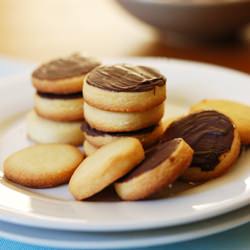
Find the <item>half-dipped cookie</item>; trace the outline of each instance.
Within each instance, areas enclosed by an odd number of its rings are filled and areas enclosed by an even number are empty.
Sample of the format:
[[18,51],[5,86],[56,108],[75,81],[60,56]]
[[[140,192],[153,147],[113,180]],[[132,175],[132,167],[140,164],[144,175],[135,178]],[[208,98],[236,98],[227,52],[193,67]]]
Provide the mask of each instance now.
[[34,86],[39,92],[59,94],[77,93],[82,91],[83,79],[87,73],[88,73],[96,67],[100,65],[100,62],[92,58],[84,57],[76,54],[71,56],[54,60],[44,64],[37,68],[32,74],[32,82]]
[[46,93],[38,92],[35,95],[35,109],[39,116],[49,119],[57,121],[72,121],[83,120],[83,101],[82,92],[69,94],[65,95]]
[[117,193],[122,200],[138,200],[147,198],[160,191],[176,180],[190,164],[192,159],[193,151],[189,145],[182,139],[173,139],[175,140],[161,142],[152,147],[146,152],[145,159],[135,168],[128,174],[115,183],[115,189]]
[[189,168],[183,173],[182,178],[191,181],[199,182],[208,180],[220,176],[231,167],[238,157],[240,150],[240,139],[238,131],[231,119],[223,114],[216,111],[202,111],[200,112],[192,113],[175,121],[170,124],[162,136],[161,141],[168,141],[177,138],[183,138],[191,147],[194,151],[193,159]]
[[155,69],[144,66],[135,66],[123,64],[117,64],[117,65],[97,67],[88,74],[84,81],[83,90],[85,101],[90,105],[98,109],[116,112],[143,112],[160,105],[166,99],[166,78]]
[[89,142],[94,146],[96,147],[100,147],[109,143],[117,139],[124,137],[133,137],[139,139],[142,144],[144,148],[146,148],[155,143],[160,137],[163,133],[164,131],[164,127],[161,123],[139,130],[127,132],[106,132],[94,129],[86,122],[84,122],[81,127],[82,130],[84,134],[85,139]]
[[224,114],[231,118],[235,124],[238,130],[240,135],[241,141],[244,144],[250,144],[250,106],[245,104],[233,101],[228,100],[216,99],[206,99],[194,104],[191,108],[191,112],[195,112],[203,110],[215,110]]

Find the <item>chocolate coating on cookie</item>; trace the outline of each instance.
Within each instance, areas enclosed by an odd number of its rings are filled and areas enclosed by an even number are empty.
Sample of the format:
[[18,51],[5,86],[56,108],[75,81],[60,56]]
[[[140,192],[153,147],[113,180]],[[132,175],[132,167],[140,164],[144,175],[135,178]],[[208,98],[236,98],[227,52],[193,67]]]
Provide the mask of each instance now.
[[152,126],[139,130],[132,131],[128,132],[106,132],[98,130],[97,130],[93,128],[86,122],[84,122],[81,126],[81,130],[91,136],[103,136],[107,135],[121,137],[126,137],[138,135],[149,133],[153,132],[157,125]]
[[96,67],[100,65],[99,61],[94,60],[91,58],[83,57],[79,55],[76,54],[66,58],[62,58],[54,60],[42,65],[38,68],[32,73],[32,76],[41,80],[56,80],[74,77],[80,76],[89,72]]
[[82,92],[73,93],[67,94],[59,94],[45,93],[37,91],[37,95],[43,98],[52,99],[61,99],[65,100],[70,99],[76,99],[81,98],[83,97]]
[[146,151],[145,158],[140,164],[127,175],[119,180],[119,182],[125,182],[130,180],[144,173],[153,169],[158,166],[164,161],[171,156],[172,153],[176,150],[178,146],[181,141],[181,139],[177,138],[176,139],[169,141],[162,141],[159,143],[151,147]]
[[101,89],[118,92],[139,92],[148,91],[153,89],[157,86],[161,86],[165,85],[166,81],[165,77],[156,70],[149,67],[143,66],[134,66],[123,64],[119,64],[117,65],[109,66],[105,66],[99,67],[95,69],[88,75],[87,82],[88,84]]
[[216,166],[219,162],[219,157],[230,150],[234,137],[234,126],[229,118],[222,114],[218,112],[214,111],[202,111],[204,112],[194,113],[189,115],[172,123],[165,132],[161,140],[166,142],[175,138],[183,138],[190,146],[194,150],[194,154],[192,162],[190,167],[198,167],[205,171],[212,171]]

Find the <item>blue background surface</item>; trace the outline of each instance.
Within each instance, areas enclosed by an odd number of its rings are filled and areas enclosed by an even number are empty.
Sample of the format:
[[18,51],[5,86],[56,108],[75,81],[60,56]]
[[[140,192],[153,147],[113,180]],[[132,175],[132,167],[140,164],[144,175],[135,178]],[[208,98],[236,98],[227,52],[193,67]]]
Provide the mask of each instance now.
[[[239,227],[228,231],[211,236],[195,240],[179,243],[162,246],[157,247],[143,248],[139,248],[142,250],[250,250],[250,223]],[[34,246],[7,240],[3,239],[0,239],[0,249],[3,250],[35,250],[33,249],[40,250],[54,250],[59,248],[50,248]],[[72,250],[68,248],[63,250]]]
[[[146,248],[142,249],[144,250],[206,250],[250,250],[250,223],[244,225],[234,229],[221,233],[211,236],[195,240],[173,244],[162,246]],[[10,60],[6,58],[0,58],[0,77],[6,77],[14,74],[18,74],[24,72],[26,72],[30,69],[34,66],[23,62],[17,62]],[[50,248],[41,246],[34,246],[22,243],[1,238],[0,234],[0,250],[54,250],[59,248]],[[63,250],[72,250],[68,248]]]

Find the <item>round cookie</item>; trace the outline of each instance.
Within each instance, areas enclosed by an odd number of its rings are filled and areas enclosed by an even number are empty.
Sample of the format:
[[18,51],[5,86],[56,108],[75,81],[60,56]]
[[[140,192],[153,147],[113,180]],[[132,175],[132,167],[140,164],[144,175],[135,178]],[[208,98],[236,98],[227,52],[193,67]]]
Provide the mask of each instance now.
[[6,159],[3,164],[4,174],[6,178],[18,184],[34,188],[41,188],[54,187],[68,182],[72,175],[74,171],[84,158],[83,154],[76,148],[72,146],[64,144],[44,144],[42,145],[37,145],[26,148],[19,151],[13,154]]
[[85,119],[91,127],[101,131],[110,132],[126,132],[130,131],[139,130],[156,124],[160,121],[163,115],[164,111],[164,103],[149,110],[142,112],[125,113],[121,112],[114,112],[101,110],[91,106],[84,101],[84,115]]
[[87,156],[89,156],[94,153],[98,150],[98,147],[96,147],[86,140],[85,140],[83,144],[83,148],[86,155]]
[[152,68],[144,66],[135,66],[123,64],[118,64],[116,65],[98,67],[91,71],[84,80],[83,88],[83,92],[85,100],[90,105],[99,109],[117,112],[142,112],[151,109],[156,106],[159,106],[166,98],[166,78],[156,70]]
[[84,122],[81,127],[82,131],[84,132],[84,136],[92,145],[96,147],[100,147],[120,138],[125,137],[133,137],[139,139],[145,149],[157,141],[160,137],[163,134],[164,130],[163,124],[160,123],[156,125],[146,128],[139,130],[128,132],[105,132],[97,130],[93,128],[86,122]]
[[27,117],[27,130],[29,138],[33,140],[38,143],[65,143],[75,145],[81,145],[84,139],[83,133],[80,128],[82,121],[76,122],[59,122],[45,119],[37,115],[35,111],[31,111]]
[[230,119],[223,114],[216,111],[203,111],[201,112],[193,113],[183,117],[171,123],[162,136],[161,141],[167,141],[176,138],[183,138],[191,147],[194,151],[193,159],[189,168],[183,173],[182,178],[189,181],[200,182],[215,178],[221,175],[229,169],[237,159],[240,151],[240,139],[238,131]]
[[132,138],[123,138],[115,141],[100,148],[96,152],[85,159],[76,170],[72,176],[69,183],[69,189],[73,196],[78,200],[82,200],[92,196],[99,192],[112,183],[127,173],[139,163],[143,160],[144,156],[144,151],[141,144],[138,139]]
[[96,67],[101,63],[92,58],[83,57],[77,54],[71,56],[64,58],[54,60],[42,65],[35,70],[32,74],[32,81],[33,85],[38,91],[46,93],[64,94],[81,92],[82,90],[83,80],[86,74]]
[[77,93],[65,95],[59,95],[44,93],[37,92],[35,95],[35,109],[38,115],[45,118],[52,120],[59,121],[72,121],[83,120],[83,107],[82,109],[83,102],[82,93]]
[[146,152],[145,159],[135,168],[127,175],[115,183],[115,189],[119,197],[123,200],[138,200],[147,198],[171,184],[182,174],[184,170],[188,167],[192,160],[193,151],[187,143],[182,139],[173,139],[173,140],[160,143],[152,147]]
[[227,100],[213,99],[205,99],[198,103],[193,105],[190,110],[192,111],[190,112],[195,112],[203,110],[215,110],[220,112],[226,115],[232,119],[236,126],[238,130],[240,135],[241,141],[244,144],[250,144],[250,106],[240,103],[232,101]]

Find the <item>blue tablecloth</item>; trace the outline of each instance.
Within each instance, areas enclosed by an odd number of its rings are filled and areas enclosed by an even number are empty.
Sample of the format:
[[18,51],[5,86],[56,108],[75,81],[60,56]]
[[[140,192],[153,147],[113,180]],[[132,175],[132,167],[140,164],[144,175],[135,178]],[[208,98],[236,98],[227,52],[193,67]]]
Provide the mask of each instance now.
[[[150,250],[187,250],[244,250],[250,250],[250,223],[242,226],[228,231],[211,236],[200,239],[179,243],[156,247],[144,248]],[[5,77],[10,75],[17,74],[28,70],[33,67],[26,63],[19,62],[15,62],[11,60],[4,58],[0,58],[0,77]],[[34,246],[1,238],[0,234],[0,250],[35,250],[33,249],[42,250],[54,250],[57,248],[51,248]]]
[[[179,243],[156,247],[144,248],[141,250],[201,250],[250,250],[250,223],[242,226],[228,231],[211,236],[195,240]],[[54,250],[57,248],[50,248],[34,246],[29,245],[17,242],[6,240],[0,238],[0,250],[32,250],[36,249],[37,250]],[[66,250],[71,250],[70,248]]]

